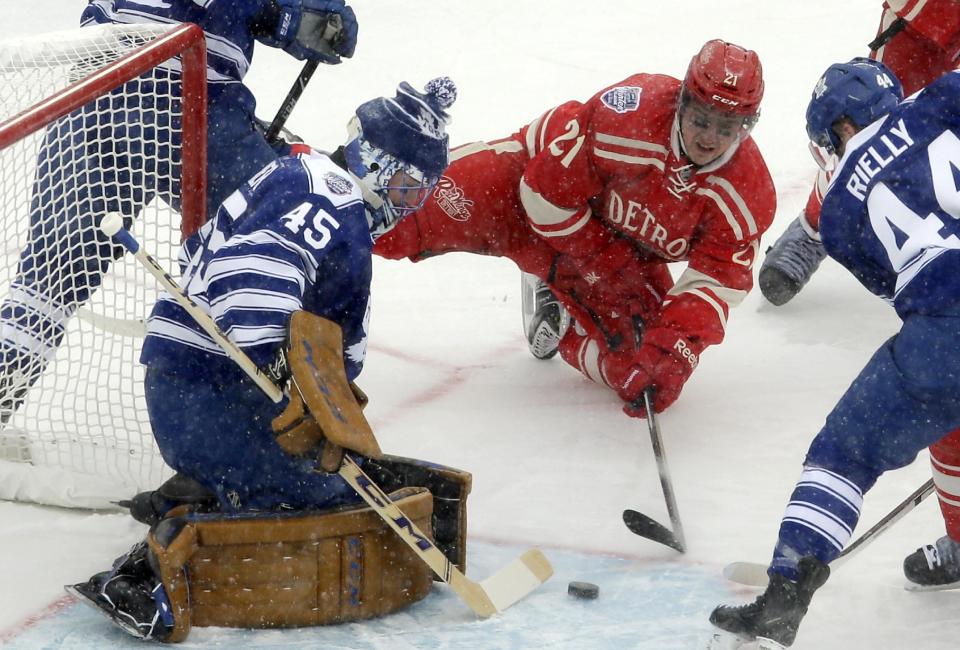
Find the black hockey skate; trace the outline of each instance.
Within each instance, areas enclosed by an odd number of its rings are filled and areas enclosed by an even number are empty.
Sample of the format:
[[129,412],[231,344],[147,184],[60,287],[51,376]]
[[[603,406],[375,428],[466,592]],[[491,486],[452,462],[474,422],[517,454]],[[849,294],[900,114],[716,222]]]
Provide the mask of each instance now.
[[65,586],[66,591],[83,603],[93,608],[129,634],[142,640],[155,639],[162,640],[168,636],[173,626],[173,616],[166,594],[160,581],[155,575],[147,560],[146,542],[140,542],[132,548],[130,552],[116,561],[113,570],[95,574],[86,582]]
[[799,625],[807,611],[814,592],[825,583],[829,575],[829,567],[812,556],[801,558],[798,567],[801,579],[795,583],[778,574],[772,575],[766,591],[752,603],[740,606],[717,606],[710,615],[710,622],[721,631],[715,631],[710,647],[712,650],[736,648],[742,644],[756,641],[760,650],[774,650],[791,646],[795,639]]
[[807,283],[827,255],[821,242],[811,237],[804,229],[800,222],[802,216],[796,218],[785,231],[767,251],[758,275],[758,282],[762,294],[773,305],[780,306],[791,300]]
[[960,542],[954,541],[948,536],[943,536],[932,545],[925,545],[906,557],[903,563],[904,574],[909,582],[907,589],[913,591],[928,591],[952,589],[960,588]]
[[558,301],[548,286],[536,276],[528,273],[522,273],[521,284],[522,311],[524,332],[527,339],[530,352],[535,358],[544,360],[549,359],[556,355],[560,341],[570,324],[570,315]]

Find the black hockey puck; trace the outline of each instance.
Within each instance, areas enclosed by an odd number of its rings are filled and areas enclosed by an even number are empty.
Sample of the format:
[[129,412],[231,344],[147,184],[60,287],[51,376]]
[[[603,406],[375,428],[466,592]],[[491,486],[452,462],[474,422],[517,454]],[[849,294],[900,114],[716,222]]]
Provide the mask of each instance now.
[[598,585],[589,582],[571,581],[568,585],[568,594],[580,599],[597,599],[599,594],[599,589]]

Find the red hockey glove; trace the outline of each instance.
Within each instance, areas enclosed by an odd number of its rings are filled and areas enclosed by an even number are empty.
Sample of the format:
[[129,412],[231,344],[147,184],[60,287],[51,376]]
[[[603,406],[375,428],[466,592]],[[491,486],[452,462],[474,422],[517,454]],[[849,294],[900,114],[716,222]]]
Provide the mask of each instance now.
[[646,417],[643,406],[643,391],[650,386],[655,387],[654,409],[658,413],[666,409],[678,398],[683,386],[697,365],[698,355],[687,339],[673,329],[652,329],[647,332],[639,349],[635,351],[609,354],[603,361],[603,375],[625,403],[624,412],[633,417]]

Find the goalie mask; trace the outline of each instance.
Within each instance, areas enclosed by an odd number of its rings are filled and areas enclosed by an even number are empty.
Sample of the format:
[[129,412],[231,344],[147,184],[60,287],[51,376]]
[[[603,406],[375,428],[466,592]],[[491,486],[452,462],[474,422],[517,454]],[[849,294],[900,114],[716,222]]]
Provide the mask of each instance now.
[[423,92],[419,92],[405,82],[401,83],[394,98],[378,98],[362,104],[348,125],[349,138],[344,151],[348,169],[358,182],[363,192],[370,234],[374,240],[386,233],[403,217],[420,208],[429,196],[449,162],[449,140],[445,130],[449,117],[445,111],[455,101],[457,90],[450,78],[440,77],[427,83]]

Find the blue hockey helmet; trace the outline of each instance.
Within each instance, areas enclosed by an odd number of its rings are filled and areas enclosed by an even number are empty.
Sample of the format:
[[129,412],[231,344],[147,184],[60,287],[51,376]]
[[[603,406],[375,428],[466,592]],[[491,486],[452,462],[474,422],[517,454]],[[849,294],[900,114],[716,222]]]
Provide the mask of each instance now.
[[902,86],[892,71],[882,62],[858,56],[846,63],[832,64],[819,79],[813,91],[806,113],[806,129],[811,142],[834,154],[840,149],[841,143],[832,126],[842,118],[849,118],[858,128],[862,128],[890,112],[903,98]]
[[444,128],[449,118],[445,111],[456,100],[457,88],[449,78],[441,77],[429,81],[421,93],[405,82],[399,85],[395,98],[380,97],[362,104],[348,126],[350,136],[344,150],[348,170],[357,178],[363,190],[371,234],[375,239],[389,230],[399,219],[421,207],[449,163],[449,140]]

